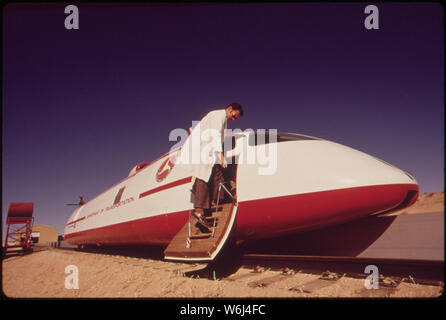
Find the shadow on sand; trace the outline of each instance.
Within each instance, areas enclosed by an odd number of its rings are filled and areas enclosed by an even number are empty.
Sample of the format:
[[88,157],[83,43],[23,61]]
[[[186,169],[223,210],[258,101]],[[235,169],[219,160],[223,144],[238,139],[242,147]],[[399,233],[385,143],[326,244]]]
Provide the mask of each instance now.
[[372,245],[390,226],[398,216],[371,216],[334,226],[311,231],[303,232],[282,237],[266,239],[250,240],[242,244],[241,249],[245,254],[279,254],[302,255],[333,256],[349,256],[354,257],[359,255]]

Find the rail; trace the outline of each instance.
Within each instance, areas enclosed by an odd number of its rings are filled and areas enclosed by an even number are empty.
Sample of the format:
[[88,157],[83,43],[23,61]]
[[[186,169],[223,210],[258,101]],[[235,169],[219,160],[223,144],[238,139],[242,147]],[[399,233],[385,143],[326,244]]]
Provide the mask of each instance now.
[[398,277],[406,281],[415,282],[421,284],[429,284],[433,283],[437,284],[444,281],[444,261],[440,260],[397,259],[392,259],[357,257],[331,256],[276,255],[262,254],[246,254],[242,256],[242,265],[246,267],[262,267],[274,269],[289,268],[298,269],[307,272],[319,272],[328,270],[334,272],[345,274],[354,277],[363,277],[367,275],[365,271],[367,266],[376,266],[380,275]]

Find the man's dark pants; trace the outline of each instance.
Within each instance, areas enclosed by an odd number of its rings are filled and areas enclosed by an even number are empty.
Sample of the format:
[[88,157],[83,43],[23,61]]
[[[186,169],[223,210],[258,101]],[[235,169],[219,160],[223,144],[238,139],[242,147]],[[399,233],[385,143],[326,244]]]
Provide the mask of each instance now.
[[192,188],[193,200],[194,208],[209,209],[211,200],[217,201],[219,184],[224,181],[223,174],[223,169],[220,164],[214,165],[212,173],[208,183],[198,178],[195,179],[195,182]]

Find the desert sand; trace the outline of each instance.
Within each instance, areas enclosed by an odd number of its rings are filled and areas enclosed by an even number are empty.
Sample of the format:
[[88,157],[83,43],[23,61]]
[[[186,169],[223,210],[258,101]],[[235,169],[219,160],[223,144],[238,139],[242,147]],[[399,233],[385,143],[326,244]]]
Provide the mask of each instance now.
[[[364,286],[364,279],[344,277],[332,285],[312,292],[306,292],[298,287],[303,284],[317,279],[319,275],[298,273],[266,286],[255,285],[256,280],[280,276],[280,271],[268,270],[254,274],[250,269],[240,268],[230,277],[241,277],[237,280],[201,278],[197,275],[186,276],[188,271],[201,269],[205,265],[191,265],[151,259],[132,258],[121,256],[57,249],[49,249],[27,255],[8,258],[3,263],[3,292],[8,298],[23,297],[29,298],[56,297],[133,298],[149,297],[154,298],[213,298],[236,297],[291,297],[298,298],[321,297],[438,297],[442,292],[443,287],[402,282],[396,290],[383,288],[376,290],[367,290]],[[71,272],[65,273],[67,266],[76,266],[78,273],[78,289],[72,287],[75,282],[70,282]],[[243,277],[244,273],[250,277]]]
[[[88,252],[69,249],[44,248],[27,255],[9,256],[2,261],[2,293],[9,298],[77,298],[81,297],[96,298],[172,298],[211,298],[266,297],[273,298],[368,297],[406,297],[428,298],[441,296],[444,284],[428,285],[406,282],[401,282],[396,289],[381,287],[377,290],[365,290],[364,278],[352,278],[345,275],[334,284],[309,292],[305,291],[305,285],[316,279],[321,275],[296,272],[285,276],[278,270],[269,270],[254,273],[249,269],[241,267],[229,274],[203,277],[199,275],[205,264],[189,264],[164,261],[159,256],[139,257],[102,252]],[[444,211],[444,192],[436,194],[422,194],[412,208],[405,209],[403,213]],[[261,279],[277,279],[266,284],[256,283]],[[77,270],[77,285],[76,287],[75,274]]]
[[420,194],[416,202],[411,206],[402,210],[397,211],[390,214],[390,215],[407,214],[419,213],[438,212],[444,212],[444,191],[435,193],[432,192]]

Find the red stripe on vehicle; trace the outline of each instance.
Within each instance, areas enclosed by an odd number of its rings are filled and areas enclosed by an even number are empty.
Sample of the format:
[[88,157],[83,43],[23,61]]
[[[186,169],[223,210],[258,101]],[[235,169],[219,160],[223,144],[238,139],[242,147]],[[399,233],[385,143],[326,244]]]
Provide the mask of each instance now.
[[80,221],[85,219],[85,215],[84,217],[82,217],[76,220],[72,221],[66,224],[68,225],[73,224]]
[[239,203],[235,227],[237,239],[258,238],[274,237],[338,224],[369,215],[394,209],[401,209],[401,205],[408,195],[409,190],[413,192],[413,198],[405,205],[406,207],[415,201],[419,190],[417,184],[391,184],[387,185],[366,186],[316,192],[244,201]]
[[171,188],[185,184],[190,183],[192,180],[192,176],[189,177],[185,178],[184,178],[167,184],[150,190],[144,192],[139,195],[139,199],[140,198],[159,192],[163,190]]
[[[396,184],[386,185],[368,186],[275,197],[271,198],[243,201],[238,203],[237,216],[233,232],[233,238],[243,240],[257,238],[274,237],[338,224],[379,212],[397,208],[401,210],[401,204],[407,206],[416,201],[419,190],[417,184]],[[69,244],[158,244],[167,245],[180,230],[188,220],[189,210],[170,212],[163,214],[67,234],[64,236]],[[191,182],[191,177],[164,185],[163,189]],[[413,192],[412,198],[406,200],[409,191]],[[160,191],[156,188],[144,193]]]
[[64,235],[64,240],[71,244],[160,244],[165,245],[169,243],[176,234],[177,234],[187,221],[189,216],[189,210],[182,211],[159,215],[115,224],[67,234]]

